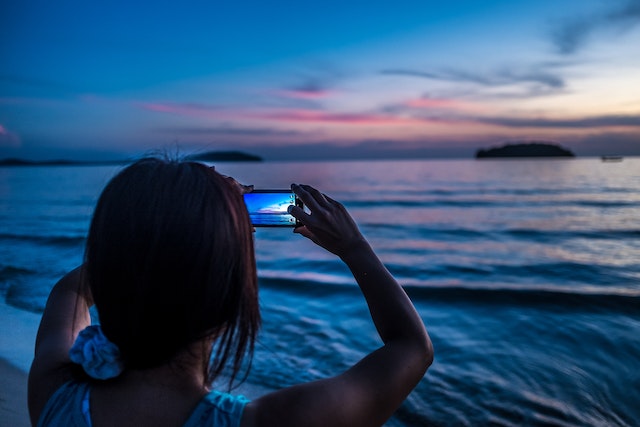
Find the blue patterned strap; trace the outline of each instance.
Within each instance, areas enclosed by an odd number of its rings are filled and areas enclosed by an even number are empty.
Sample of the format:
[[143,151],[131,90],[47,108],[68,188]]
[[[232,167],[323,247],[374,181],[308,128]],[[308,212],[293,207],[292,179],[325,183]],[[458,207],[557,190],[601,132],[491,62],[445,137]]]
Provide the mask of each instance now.
[[48,401],[45,406],[38,422],[37,426],[42,427],[87,427],[86,419],[81,409],[84,398],[89,387],[88,383],[82,383],[71,381],[66,383],[57,390]]
[[[87,427],[91,426],[90,419],[89,397],[90,385],[84,382],[70,381],[59,388],[49,400],[45,406],[38,423],[39,427]],[[184,427],[239,427],[245,405],[250,401],[243,396],[235,396],[225,393],[214,391],[202,398],[184,425]]]
[[229,394],[216,391],[212,391],[202,399],[189,418],[183,427],[200,427],[205,426],[214,427],[239,427],[245,405],[250,401],[243,396],[236,396]]

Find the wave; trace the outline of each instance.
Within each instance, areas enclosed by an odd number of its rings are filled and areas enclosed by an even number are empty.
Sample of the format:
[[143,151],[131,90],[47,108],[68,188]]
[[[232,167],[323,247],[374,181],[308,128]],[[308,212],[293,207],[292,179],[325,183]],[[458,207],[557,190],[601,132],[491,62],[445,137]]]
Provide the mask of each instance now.
[[577,289],[566,287],[498,287],[434,286],[405,286],[407,293],[413,298],[419,301],[433,301],[490,305],[531,306],[571,310],[586,309],[602,311],[628,312],[637,315],[640,311],[640,292],[627,289],[619,289],[587,288]]
[[75,236],[57,235],[52,236],[40,235],[16,234],[2,233],[0,235],[0,242],[4,241],[9,242],[21,242],[34,243],[42,245],[61,246],[67,247],[72,246],[83,245],[86,240],[86,236]]
[[417,270],[413,267],[388,265],[388,268],[400,277],[413,277],[417,274],[426,274],[437,277],[462,277],[474,279],[505,278],[514,278],[520,282],[525,278],[532,278],[537,282],[566,283],[584,283],[603,286],[628,285],[626,284],[636,285],[637,281],[625,275],[625,269],[619,266],[613,267],[603,265],[564,261],[565,262],[557,262],[530,264],[483,264],[476,266],[449,264],[439,264],[425,270]]
[[36,271],[20,267],[10,266],[4,266],[0,268],[0,281],[2,281],[25,275],[33,274],[37,272]]
[[[551,285],[507,285],[503,284],[495,285],[488,282],[469,285],[452,282],[428,283],[400,279],[404,289],[416,304],[442,303],[471,305],[475,307],[487,306],[532,307],[545,310],[579,311],[624,313],[635,316],[640,314],[640,290],[621,286]],[[262,273],[259,277],[260,287],[281,291],[294,295],[303,295],[308,298],[329,298],[348,295],[358,298],[361,293],[353,278],[324,275],[316,275],[311,278],[301,278],[279,277],[273,273],[265,277]],[[0,291],[5,294],[6,302],[15,307],[41,313],[46,298],[36,289],[24,289],[20,286],[7,286],[17,279],[36,275],[37,272],[27,269],[8,266],[0,268]]]
[[[453,207],[496,207],[502,204],[491,200],[432,200],[391,200],[377,199],[375,200],[363,200],[351,201],[343,203],[350,209],[353,208],[426,208]],[[510,205],[513,203],[501,203],[506,205]]]
[[635,201],[617,200],[605,200],[601,201],[595,200],[577,200],[575,201],[570,201],[566,202],[564,201],[557,204],[562,205],[583,207],[606,208],[635,208],[640,206],[640,203]]
[[640,239],[640,229],[620,229],[616,230],[606,229],[580,230],[564,230],[549,229],[545,230],[526,228],[490,229],[454,228],[436,228],[413,224],[395,224],[371,222],[362,222],[360,226],[372,229],[391,232],[400,234],[404,233],[410,236],[417,236],[431,240],[441,238],[487,239],[491,240],[500,239],[501,236],[539,243],[554,242],[576,239],[611,240]]
[[450,208],[520,208],[524,205],[530,209],[545,207],[558,208],[636,208],[640,207],[640,201],[620,200],[603,200],[581,199],[572,200],[560,199],[551,199],[541,200],[528,198],[524,199],[499,197],[495,198],[485,196],[480,198],[424,199],[387,199],[353,200],[343,202],[349,209],[356,208],[416,208],[427,209]]
[[[570,310],[589,310],[625,312],[636,315],[640,312],[640,289],[591,287],[531,286],[464,286],[457,284],[431,285],[416,284],[410,284],[402,286],[415,303],[441,302],[480,305],[534,306],[541,308],[550,308]],[[261,286],[318,297],[349,293],[355,295],[361,293],[354,283],[349,285],[342,283],[260,276],[259,281]]]
[[[411,183],[407,183],[407,186],[403,186],[391,188],[388,187],[380,190],[382,193],[397,196],[403,196],[415,198],[433,196],[442,196],[451,197],[462,196],[483,197],[496,195],[505,196],[561,196],[566,195],[575,197],[579,196],[588,198],[600,196],[604,194],[610,196],[618,194],[624,196],[628,194],[637,194],[636,188],[626,187],[603,187],[596,190],[579,186],[575,187],[549,187],[545,188],[541,187],[524,188],[504,187],[482,187],[484,188],[454,186],[428,189],[422,188],[413,188]],[[344,200],[357,200],[357,198],[362,196],[362,192],[342,192]]]
[[626,239],[638,239],[640,236],[640,229],[599,230],[546,230],[524,229],[510,229],[499,232],[513,237],[524,238],[539,241],[543,240],[574,239],[578,238],[583,239],[598,239],[596,240],[607,239],[617,240]]
[[375,222],[363,222],[359,223],[361,227],[374,229],[378,231],[388,231],[396,233],[405,233],[412,237],[417,234],[421,237],[433,238],[438,237],[452,237],[475,238],[485,238],[499,231],[489,230],[483,230],[467,228],[434,228],[427,226],[423,226],[419,224],[391,224],[387,222],[383,223]]
[[0,293],[4,294],[8,290],[10,286],[14,281],[26,276],[32,275],[36,273],[35,271],[28,269],[9,265],[7,266],[2,266],[0,269]]

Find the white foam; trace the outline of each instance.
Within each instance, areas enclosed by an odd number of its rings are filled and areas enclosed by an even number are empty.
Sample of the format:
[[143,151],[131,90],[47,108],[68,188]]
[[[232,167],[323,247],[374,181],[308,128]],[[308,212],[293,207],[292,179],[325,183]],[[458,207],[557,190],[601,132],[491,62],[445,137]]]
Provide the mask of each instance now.
[[0,357],[9,363],[25,372],[28,372],[33,359],[35,340],[41,316],[40,314],[32,313],[7,305],[4,301],[0,301],[0,323],[2,332],[0,334]]

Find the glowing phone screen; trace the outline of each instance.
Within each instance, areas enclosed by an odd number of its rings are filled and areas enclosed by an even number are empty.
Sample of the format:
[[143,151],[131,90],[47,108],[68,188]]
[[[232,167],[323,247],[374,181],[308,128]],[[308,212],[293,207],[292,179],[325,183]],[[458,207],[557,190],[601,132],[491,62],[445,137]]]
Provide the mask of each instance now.
[[245,203],[249,212],[251,221],[254,226],[283,226],[294,227],[296,224],[296,219],[287,212],[289,206],[296,204],[295,194],[288,190],[255,190],[252,192],[244,194]]

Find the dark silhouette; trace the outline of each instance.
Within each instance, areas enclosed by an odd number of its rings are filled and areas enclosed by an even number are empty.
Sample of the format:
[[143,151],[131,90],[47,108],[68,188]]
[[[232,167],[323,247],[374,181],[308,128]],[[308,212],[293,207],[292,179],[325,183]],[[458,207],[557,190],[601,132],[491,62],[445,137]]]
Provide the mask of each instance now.
[[188,160],[199,161],[214,161],[218,162],[223,161],[262,161],[263,159],[258,156],[238,151],[209,151],[201,154],[191,155],[187,157]]
[[495,147],[487,149],[481,149],[476,152],[476,159],[487,158],[502,158],[525,157],[575,157],[574,153],[556,144],[544,142],[532,142],[528,143],[523,143],[507,144],[500,147]]

